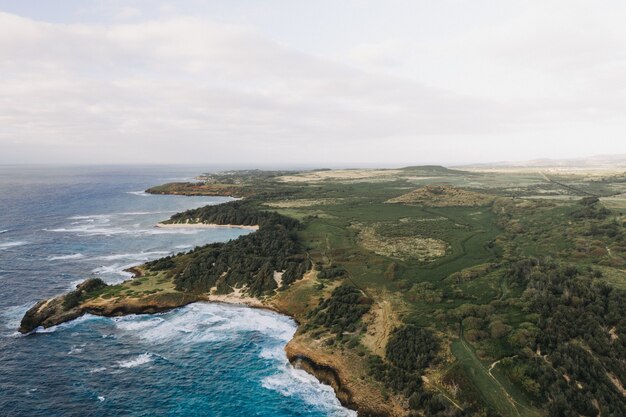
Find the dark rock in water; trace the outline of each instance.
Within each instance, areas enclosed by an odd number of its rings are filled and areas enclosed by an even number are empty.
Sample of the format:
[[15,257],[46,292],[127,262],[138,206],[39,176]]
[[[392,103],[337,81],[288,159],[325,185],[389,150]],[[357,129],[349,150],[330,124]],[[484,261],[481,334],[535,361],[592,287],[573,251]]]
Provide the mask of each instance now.
[[27,311],[21,321],[19,331],[22,333],[28,333],[40,326],[48,327],[62,323],[76,318],[84,314],[84,309],[80,306],[81,302],[86,296],[107,286],[105,282],[98,278],[90,278],[78,285],[77,289],[67,294],[50,299],[41,301]]
[[52,299],[40,301],[34,306],[26,312],[20,324],[19,331],[22,333],[28,333],[41,326],[48,327],[68,321],[78,317],[83,314],[82,309],[75,307],[68,309],[64,306],[65,296],[60,296]]

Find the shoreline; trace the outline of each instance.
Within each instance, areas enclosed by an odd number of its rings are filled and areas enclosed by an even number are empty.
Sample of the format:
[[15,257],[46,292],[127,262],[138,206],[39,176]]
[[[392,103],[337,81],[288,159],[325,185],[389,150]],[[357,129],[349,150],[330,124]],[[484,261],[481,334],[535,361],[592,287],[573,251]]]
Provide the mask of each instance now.
[[163,228],[182,229],[186,228],[191,229],[204,229],[227,228],[236,228],[240,229],[253,230],[255,231],[259,229],[259,225],[244,225],[226,224],[204,223],[164,223],[160,222],[155,225],[156,228]]
[[[19,331],[26,335],[36,333],[39,328],[48,328],[66,322],[72,321],[86,314],[108,317],[124,316],[135,314],[156,314],[177,309],[198,302],[219,303],[257,309],[262,309],[283,315],[296,323],[296,331],[283,349],[287,361],[294,367],[305,371],[315,377],[320,383],[332,387],[336,397],[342,406],[365,417],[388,417],[398,415],[389,408],[360,394],[348,377],[349,371],[340,363],[336,363],[331,354],[317,351],[302,344],[301,321],[274,299],[276,294],[264,299],[245,295],[240,288],[229,294],[213,294],[213,290],[206,294],[177,294],[183,297],[159,299],[149,296],[143,299],[131,297],[121,300],[110,300],[88,301],[69,308],[64,305],[64,295],[42,300],[31,307],[23,317]],[[236,228],[254,231],[260,230],[258,225],[215,224],[211,223],[167,223],[159,222],[153,227],[162,228],[188,229],[201,228],[211,229],[224,228]],[[134,275],[128,281],[144,276],[143,264],[139,264],[126,270]],[[80,292],[89,279],[78,285],[76,291]],[[304,282],[314,269],[304,276],[300,282]]]
[[[298,336],[301,324],[297,318],[271,301],[243,295],[240,290],[227,294],[210,294],[200,295],[170,304],[144,303],[128,298],[125,303],[115,303],[93,304],[88,302],[74,308],[67,310],[63,308],[50,315],[53,320],[41,323],[30,331],[24,333],[25,336],[38,333],[38,329],[45,329],[78,319],[86,314],[90,314],[103,317],[115,317],[131,315],[149,315],[167,312],[181,308],[194,303],[212,303],[266,310],[288,317],[296,323],[296,330],[292,338],[288,341],[283,349],[286,359],[294,368],[303,370],[315,377],[320,383],[332,387],[341,405],[364,416],[387,417],[393,415],[372,410],[367,406],[355,401],[354,394],[341,377],[341,370],[327,361],[324,354],[320,352],[316,353],[302,346]],[[38,312],[50,308],[54,310],[62,300],[63,295],[46,300],[42,300],[30,309]],[[143,276],[140,265],[129,268],[136,275],[129,280]]]

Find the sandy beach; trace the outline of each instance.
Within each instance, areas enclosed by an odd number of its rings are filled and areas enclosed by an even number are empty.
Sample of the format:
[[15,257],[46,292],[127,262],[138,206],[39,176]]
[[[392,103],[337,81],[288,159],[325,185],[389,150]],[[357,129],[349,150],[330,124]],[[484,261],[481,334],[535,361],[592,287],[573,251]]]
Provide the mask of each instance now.
[[235,225],[229,224],[221,225],[223,224],[201,223],[159,223],[154,227],[165,228],[236,228],[252,230],[258,230],[260,226],[256,225]]

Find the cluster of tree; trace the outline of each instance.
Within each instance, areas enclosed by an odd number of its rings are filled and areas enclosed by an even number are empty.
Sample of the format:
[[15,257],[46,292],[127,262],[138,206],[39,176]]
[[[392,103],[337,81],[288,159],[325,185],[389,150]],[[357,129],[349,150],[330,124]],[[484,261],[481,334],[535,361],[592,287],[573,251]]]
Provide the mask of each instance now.
[[298,171],[263,170],[253,169],[251,170],[246,170],[224,171],[220,172],[203,174],[200,179],[205,181],[208,183],[231,184],[243,184],[262,183],[280,176],[297,174]]
[[[151,270],[166,270],[170,271],[177,289],[181,291],[200,292],[207,292],[215,287],[218,293],[230,293],[236,288],[245,288],[248,294],[257,296],[270,293],[276,289],[281,281],[281,289],[287,287],[311,268],[311,264],[297,237],[297,229],[301,226],[298,221],[279,214],[275,212],[261,211],[251,202],[238,201],[220,205],[203,207],[172,216],[170,221],[175,222],[194,221],[223,224],[253,225],[257,223],[260,227],[258,231],[224,243],[215,243],[199,247],[188,253],[170,256],[146,263]],[[274,274],[282,271],[280,279]]]
[[184,291],[206,292],[215,286],[218,293],[230,293],[235,288],[246,287],[249,294],[256,296],[276,290],[278,284],[274,277],[275,272],[284,271],[282,285],[286,286],[302,276],[310,267],[310,263],[297,239],[296,234],[281,224],[265,224],[259,231],[225,243],[217,243],[198,248],[189,254],[189,259],[185,267],[175,275],[174,279],[177,289]]
[[428,416],[459,416],[472,415],[470,410],[460,410],[451,405],[450,402],[438,395],[424,389],[421,377],[424,371],[435,359],[440,345],[433,333],[428,329],[411,325],[406,325],[395,330],[387,343],[385,355],[385,360],[376,355],[370,355],[369,360],[370,374],[383,383],[385,387],[408,398],[409,407],[413,410],[421,410]]
[[607,238],[612,239],[618,242],[624,242],[625,239],[624,226],[616,220],[612,221],[598,224],[599,223],[592,223],[589,228],[584,234],[587,236],[592,236],[598,238],[606,237]]
[[370,310],[372,301],[369,297],[365,296],[358,288],[348,285],[342,285],[333,290],[330,297],[324,300],[313,310],[309,314],[310,323],[314,325],[325,327],[339,336],[345,332],[356,332],[359,326],[361,318],[364,314]]
[[347,274],[347,270],[340,265],[333,265],[328,267],[322,266],[317,266],[318,272],[317,278],[324,279],[332,280],[343,277]]
[[107,287],[107,285],[102,279],[98,278],[91,278],[86,280],[77,286],[77,289],[66,294],[63,299],[63,307],[66,309],[70,309],[78,306],[84,299],[92,297],[94,293]]
[[525,340],[527,345],[512,343],[518,350],[516,357],[504,360],[502,364],[510,379],[521,387],[540,407],[548,410],[551,416],[591,416],[602,415],[611,416],[626,415],[626,401],[620,387],[626,386],[626,307],[626,292],[611,287],[601,280],[601,273],[592,269],[560,264],[551,260],[524,259],[513,264],[506,274],[510,282],[525,285],[525,301],[528,311],[537,315],[536,328],[530,329]]
[[610,215],[612,212],[602,205],[597,197],[584,197],[579,202],[580,208],[575,209],[571,214],[572,217],[578,219],[604,219]]
[[258,225],[261,229],[265,226],[272,226],[281,225],[290,231],[298,228],[300,224],[297,220],[284,216],[272,211],[262,211],[249,201],[237,201],[218,205],[211,205],[175,214],[169,219],[168,223],[203,223],[244,225],[248,226],[253,225]]
[[175,256],[170,255],[165,257],[152,261],[146,263],[146,265],[150,270],[155,271],[163,271],[173,269],[176,265],[175,260]]

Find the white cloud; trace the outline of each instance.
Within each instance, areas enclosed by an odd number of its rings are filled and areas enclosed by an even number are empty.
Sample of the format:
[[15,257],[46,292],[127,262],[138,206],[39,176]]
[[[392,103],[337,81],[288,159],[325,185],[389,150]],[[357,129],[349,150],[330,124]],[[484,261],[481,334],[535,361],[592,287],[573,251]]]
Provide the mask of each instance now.
[[[622,110],[626,99],[623,50],[626,45],[626,31],[617,25],[618,18],[609,14],[586,16],[584,8],[571,8],[554,18],[554,10],[535,6],[514,19],[427,39],[387,39],[355,46],[344,56],[317,56],[273,40],[254,27],[180,15],[147,19],[139,8],[117,8],[109,23],[48,23],[0,12],[0,146],[4,148],[0,162],[39,160],[112,162],[121,160],[149,162],[257,162],[260,157],[276,162],[287,161],[317,163],[345,161],[378,162],[447,162],[541,156],[540,143],[549,156],[570,156],[585,153],[626,152],[626,146],[617,141],[626,131]],[[586,142],[600,123],[603,136],[590,145]],[[568,149],[556,145],[566,136],[574,146]],[[519,146],[523,137],[535,145]],[[515,150],[515,155],[507,157],[507,148]]]

